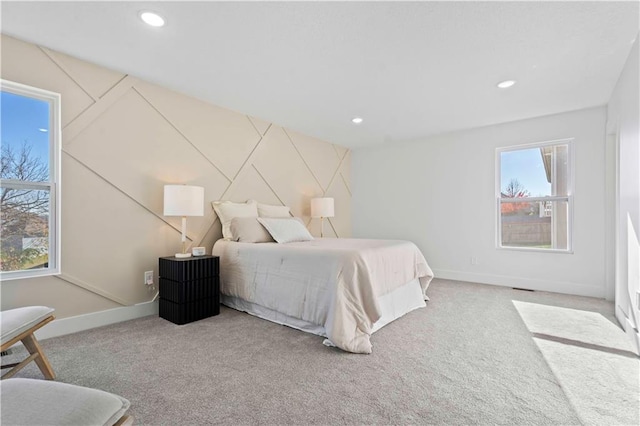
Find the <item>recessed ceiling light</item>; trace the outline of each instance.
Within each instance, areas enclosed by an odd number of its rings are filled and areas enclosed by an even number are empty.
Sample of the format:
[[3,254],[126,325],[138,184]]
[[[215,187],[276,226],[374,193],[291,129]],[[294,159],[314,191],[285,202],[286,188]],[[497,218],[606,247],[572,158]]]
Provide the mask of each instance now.
[[517,82],[513,80],[506,80],[497,84],[497,87],[502,89],[511,87],[512,86]]
[[156,13],[148,11],[144,11],[139,14],[141,20],[147,24],[154,27],[161,27],[165,25],[165,19],[161,16]]
[[48,132],[48,129],[42,128],[37,129],[41,132],[46,133],[44,132]]
[[361,124],[363,121],[364,120],[360,117],[356,117],[351,120],[354,124]]

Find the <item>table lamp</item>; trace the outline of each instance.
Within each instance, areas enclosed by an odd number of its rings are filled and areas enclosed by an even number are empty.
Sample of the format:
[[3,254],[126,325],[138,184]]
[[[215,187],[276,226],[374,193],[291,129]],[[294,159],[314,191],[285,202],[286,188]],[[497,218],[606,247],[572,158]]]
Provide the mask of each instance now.
[[321,237],[323,237],[323,219],[326,217],[334,217],[334,199],[326,197],[324,198],[315,198],[311,200],[311,216],[315,218],[321,218]]
[[186,216],[204,216],[204,188],[199,186],[177,185],[164,185],[164,216],[182,216],[182,225],[181,229],[182,235],[182,253],[176,253],[175,258],[188,258],[192,254],[186,252]]

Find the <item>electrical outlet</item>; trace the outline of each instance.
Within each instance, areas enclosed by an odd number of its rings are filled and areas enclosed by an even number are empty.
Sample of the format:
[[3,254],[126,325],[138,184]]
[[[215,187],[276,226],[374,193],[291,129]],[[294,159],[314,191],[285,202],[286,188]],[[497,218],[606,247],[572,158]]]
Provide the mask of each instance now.
[[471,265],[477,266],[478,264],[479,266],[479,261],[477,257],[473,256],[471,258]]
[[144,281],[145,285],[149,286],[153,285],[154,281],[153,280],[153,271],[147,271],[145,272],[144,273]]

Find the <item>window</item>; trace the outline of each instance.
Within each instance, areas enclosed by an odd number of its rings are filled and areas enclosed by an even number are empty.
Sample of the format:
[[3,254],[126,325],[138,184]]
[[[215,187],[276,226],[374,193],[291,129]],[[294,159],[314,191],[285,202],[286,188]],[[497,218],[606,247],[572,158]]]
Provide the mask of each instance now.
[[60,273],[60,95],[54,93],[1,79],[0,104],[1,167],[0,180],[0,217],[1,221],[0,248],[0,276],[2,280],[50,275]]
[[498,235],[497,242],[499,248],[508,248],[568,252],[572,251],[572,210],[573,206],[572,139],[497,149],[497,169],[498,173],[496,193],[497,199]]

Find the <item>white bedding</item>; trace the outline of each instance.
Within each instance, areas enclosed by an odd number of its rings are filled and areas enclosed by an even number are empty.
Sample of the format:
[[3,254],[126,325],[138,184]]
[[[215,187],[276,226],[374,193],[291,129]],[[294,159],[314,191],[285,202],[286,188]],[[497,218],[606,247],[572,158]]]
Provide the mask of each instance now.
[[220,240],[214,245],[213,254],[220,257],[221,292],[225,295],[235,297],[285,315],[323,326],[330,341],[343,350],[358,353],[371,353],[370,337],[375,323],[380,319],[382,313],[377,299],[416,279],[420,279],[421,297],[426,298],[426,291],[433,276],[432,272],[420,251],[413,243],[404,241],[351,239],[316,239],[312,241],[284,244],[270,243],[252,244]]

